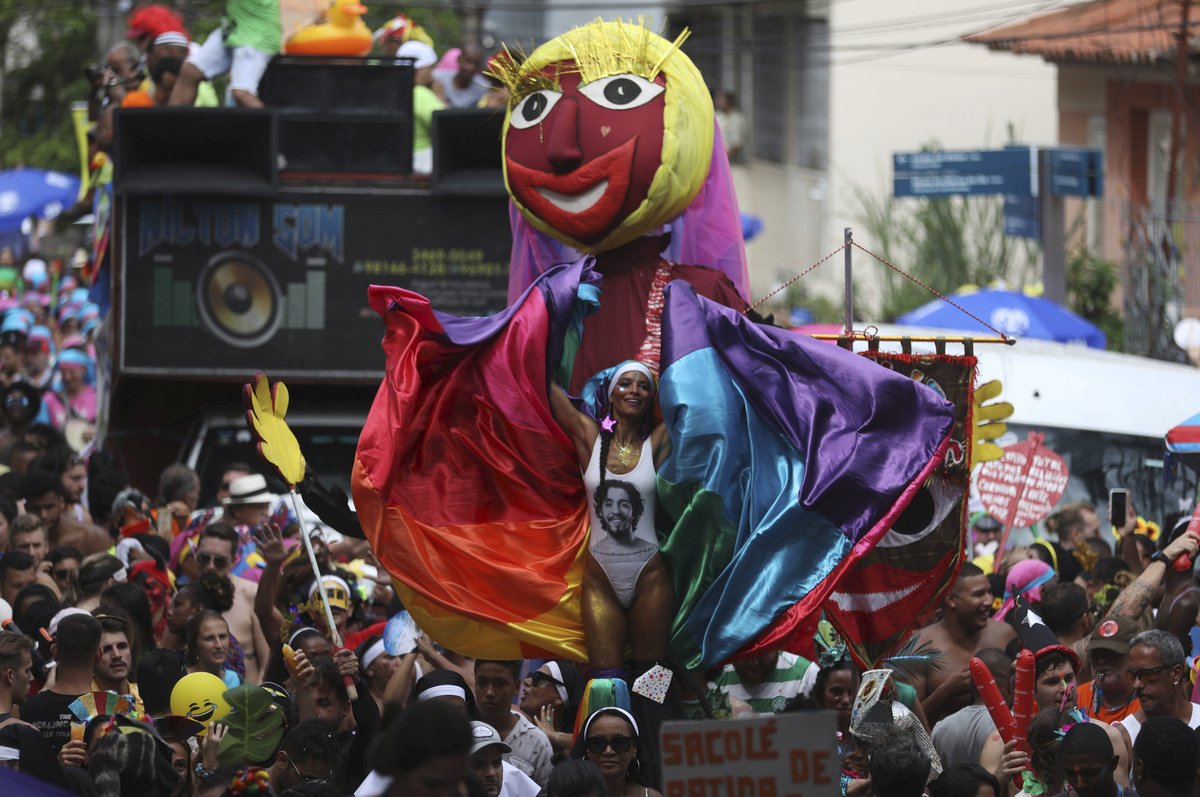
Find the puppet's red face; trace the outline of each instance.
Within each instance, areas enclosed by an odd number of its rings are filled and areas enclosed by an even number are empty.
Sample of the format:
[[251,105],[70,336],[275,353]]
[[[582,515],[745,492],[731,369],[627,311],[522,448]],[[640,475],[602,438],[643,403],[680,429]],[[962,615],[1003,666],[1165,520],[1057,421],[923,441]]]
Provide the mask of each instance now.
[[511,111],[505,147],[509,187],[518,202],[552,228],[582,243],[597,243],[619,226],[645,199],[662,159],[665,81],[661,75],[653,82],[635,75],[623,74],[604,77],[581,86],[579,74],[561,74],[559,91],[541,90],[524,97]]

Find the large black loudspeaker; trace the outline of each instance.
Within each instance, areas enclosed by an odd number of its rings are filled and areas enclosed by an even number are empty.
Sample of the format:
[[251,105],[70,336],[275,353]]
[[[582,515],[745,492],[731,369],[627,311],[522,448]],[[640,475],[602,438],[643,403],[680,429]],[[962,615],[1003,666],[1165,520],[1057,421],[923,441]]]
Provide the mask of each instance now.
[[503,196],[505,192],[502,169],[502,134],[505,108],[487,109],[447,109],[433,113],[432,132],[434,159],[432,186],[434,194],[450,196]]
[[129,195],[185,193],[244,196],[273,196],[278,186],[276,116],[268,110],[221,108],[163,108],[118,109],[114,115],[114,186],[117,192]]
[[410,173],[412,160],[412,117],[413,71],[410,62],[398,63],[388,60],[318,57],[280,56],[272,59],[259,88],[260,96],[279,116],[279,148],[284,160],[282,167],[285,175],[357,174],[379,176],[398,176]]

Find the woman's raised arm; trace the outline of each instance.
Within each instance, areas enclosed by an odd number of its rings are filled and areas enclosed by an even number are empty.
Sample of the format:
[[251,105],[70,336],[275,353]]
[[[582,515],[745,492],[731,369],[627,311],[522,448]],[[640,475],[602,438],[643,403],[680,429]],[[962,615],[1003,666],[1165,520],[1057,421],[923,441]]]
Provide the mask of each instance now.
[[581,468],[586,468],[599,431],[599,426],[595,421],[575,408],[565,391],[558,384],[552,384],[550,391],[550,407],[555,420],[571,440],[574,445]]

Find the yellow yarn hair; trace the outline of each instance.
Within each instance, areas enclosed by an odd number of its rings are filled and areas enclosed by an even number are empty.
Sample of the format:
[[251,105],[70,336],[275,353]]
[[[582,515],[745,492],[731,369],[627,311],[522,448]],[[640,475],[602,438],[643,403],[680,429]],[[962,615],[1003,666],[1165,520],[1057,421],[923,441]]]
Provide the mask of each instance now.
[[[597,20],[558,37],[535,49],[522,64],[503,58],[492,73],[509,88],[511,97],[502,135],[507,138],[512,109],[528,94],[541,89],[557,89],[559,74],[578,72],[583,83],[616,74],[634,74],[652,81],[660,73],[665,76],[662,161],[643,202],[598,244],[580,243],[545,223],[513,197],[515,205],[535,228],[580,251],[592,254],[616,248],[645,234],[682,213],[700,191],[709,173],[714,137],[714,111],[709,91],[697,67],[679,48],[689,33],[685,31],[673,43],[650,31],[643,20],[638,23]],[[568,61],[575,63],[557,70],[552,66]],[[512,193],[505,160],[505,182]]]

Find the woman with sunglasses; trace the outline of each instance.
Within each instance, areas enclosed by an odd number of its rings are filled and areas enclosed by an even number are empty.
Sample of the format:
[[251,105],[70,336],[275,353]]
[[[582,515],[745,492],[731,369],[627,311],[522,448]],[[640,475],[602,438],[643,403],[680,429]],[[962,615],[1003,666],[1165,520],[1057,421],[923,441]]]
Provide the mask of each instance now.
[[41,391],[26,382],[14,382],[6,387],[0,395],[0,410],[8,427],[6,431],[0,435],[0,449],[8,449],[15,443],[24,439],[26,433],[38,417],[42,408]]
[[663,797],[659,792],[644,785],[640,780],[642,766],[638,756],[638,727],[636,721],[628,711],[614,706],[596,711],[590,715],[582,730],[583,743],[576,756],[590,760],[598,766],[603,776],[606,788],[606,797]]
[[573,729],[582,688],[582,677],[573,663],[565,661],[547,661],[537,670],[529,674],[524,681],[519,708],[548,738],[555,752],[569,750],[573,741]]

